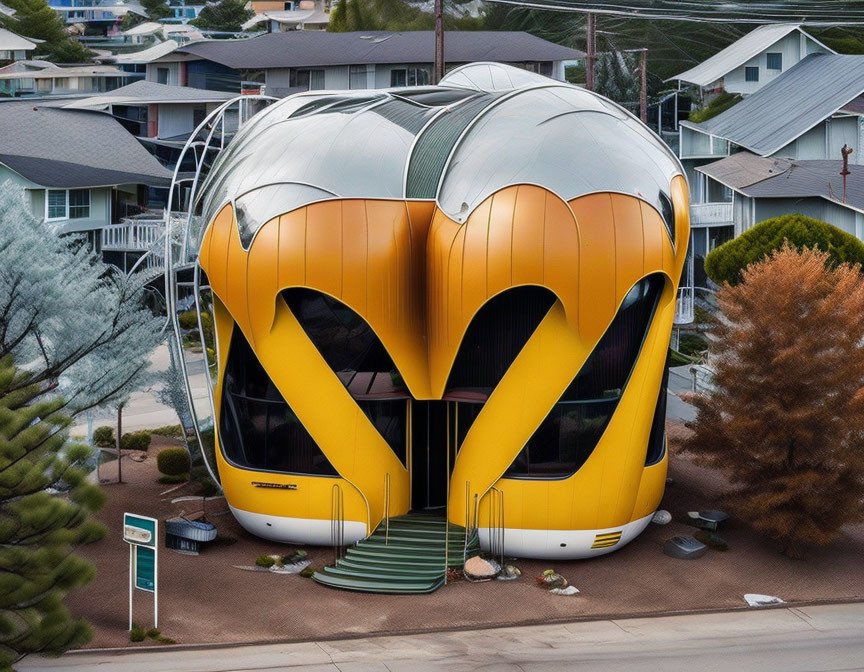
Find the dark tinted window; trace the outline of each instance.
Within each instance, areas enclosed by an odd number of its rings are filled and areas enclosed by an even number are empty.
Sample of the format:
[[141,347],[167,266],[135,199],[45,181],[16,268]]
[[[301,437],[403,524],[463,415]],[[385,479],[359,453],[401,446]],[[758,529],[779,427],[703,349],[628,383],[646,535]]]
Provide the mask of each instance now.
[[518,478],[562,478],[572,475],[584,464],[598,443],[616,408],[637,359],[664,284],[663,276],[655,275],[641,280],[628,292],[617,314],[578,374],[505,473],[505,477]]
[[474,390],[488,395],[497,385],[525,344],[556,300],[554,293],[544,287],[524,286],[508,290],[490,299],[473,318],[461,344],[447,383],[447,394],[459,390]]
[[303,288],[293,288],[282,292],[286,303],[316,348],[400,460],[406,465],[406,425],[407,405],[405,400],[410,396],[394,363],[381,342],[363,318],[340,301],[314,290]]
[[227,459],[238,466],[251,469],[288,473],[328,476],[339,476],[336,471],[269,378],[239,328],[235,327],[231,342],[224,380],[220,426],[221,445]]
[[665,429],[667,398],[667,394],[669,370],[668,365],[666,366],[660,388],[648,442],[645,465],[648,466],[658,463],[662,458],[665,452]]

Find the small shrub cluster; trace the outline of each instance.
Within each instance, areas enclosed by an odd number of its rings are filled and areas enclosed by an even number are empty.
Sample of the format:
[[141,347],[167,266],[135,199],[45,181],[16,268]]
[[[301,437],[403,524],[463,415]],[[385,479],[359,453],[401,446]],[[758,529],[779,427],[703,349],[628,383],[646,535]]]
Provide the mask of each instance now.
[[147,639],[151,639],[162,644],[175,644],[176,641],[161,634],[160,630],[157,628],[150,628],[145,630],[143,627],[133,624],[132,628],[129,632],[130,641],[135,642],[141,642]]
[[168,425],[150,430],[149,431],[151,435],[171,437],[182,437],[183,433],[181,426],[177,424],[175,425]]
[[708,341],[702,336],[698,334],[686,333],[688,334],[681,334],[679,338],[679,346],[678,350],[682,355],[691,356],[699,354],[708,349]]
[[691,111],[688,116],[688,120],[695,123],[700,123],[708,120],[728,110],[742,99],[740,95],[723,92],[711,100],[711,102],[705,107]]
[[276,560],[273,556],[267,555],[261,555],[256,558],[255,563],[257,566],[267,568],[271,567],[276,564]]
[[147,451],[151,441],[150,433],[141,431],[143,432],[127,433],[122,435],[120,443],[121,450],[127,450]]
[[183,448],[178,447],[176,448],[167,448],[160,451],[157,456],[157,468],[163,475],[171,477],[184,476],[183,480],[186,480],[190,471],[190,457],[188,452]]
[[99,426],[93,432],[93,440],[96,445],[102,447],[109,447],[115,445],[115,439],[114,428],[110,426]]
[[300,562],[306,559],[309,554],[304,550],[300,549],[291,553],[279,556],[267,555],[261,555],[256,558],[255,564],[260,567],[269,568],[274,566],[281,567]]

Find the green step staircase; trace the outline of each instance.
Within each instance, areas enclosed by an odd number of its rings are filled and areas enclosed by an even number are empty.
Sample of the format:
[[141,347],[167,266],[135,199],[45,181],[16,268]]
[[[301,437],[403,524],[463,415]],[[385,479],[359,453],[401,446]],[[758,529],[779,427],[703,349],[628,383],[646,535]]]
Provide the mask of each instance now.
[[359,541],[346,549],[344,556],[338,559],[335,565],[314,573],[313,579],[320,584],[335,588],[364,592],[405,594],[434,592],[445,583],[445,543],[447,547],[447,565],[452,568],[462,568],[465,557],[471,557],[480,551],[479,541],[475,531],[468,540],[467,555],[463,556],[465,549],[465,528],[451,523],[448,528],[443,517],[414,513],[390,519],[388,537],[383,521],[368,538]]

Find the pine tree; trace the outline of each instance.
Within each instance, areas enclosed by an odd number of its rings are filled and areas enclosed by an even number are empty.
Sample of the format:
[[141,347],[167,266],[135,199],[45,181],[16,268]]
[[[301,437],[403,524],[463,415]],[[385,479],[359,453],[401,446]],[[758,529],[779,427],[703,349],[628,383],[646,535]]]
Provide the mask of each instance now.
[[36,385],[21,386],[31,376],[14,367],[11,356],[0,357],[0,669],[9,669],[18,658],[30,652],[57,654],[90,640],[90,628],[84,621],[72,619],[62,600],[68,592],[89,582],[94,574],[93,566],[72,554],[78,546],[92,542],[104,536],[104,527],[90,518],[103,504],[104,496],[99,488],[86,481],[90,448],[68,443],[65,428],[69,420],[58,412],[63,402],[46,394],[46,388]]
[[721,471],[731,484],[727,500],[732,511],[775,542],[790,557],[800,557],[808,547],[826,545],[836,538],[844,525],[864,520],[864,282],[858,265],[829,266],[829,253],[806,249],[798,251],[787,244],[764,260],[747,268],[739,285],[726,285],[717,295],[720,314],[712,335],[710,362],[715,372],[711,394],[693,397],[698,417],[688,426],[695,431],[684,445],[702,463]]
[[244,0],[222,0],[216,4],[209,4],[201,10],[197,18],[189,22],[193,25],[202,29],[217,31],[238,32],[242,30],[242,24],[254,15],[254,11],[247,9]]

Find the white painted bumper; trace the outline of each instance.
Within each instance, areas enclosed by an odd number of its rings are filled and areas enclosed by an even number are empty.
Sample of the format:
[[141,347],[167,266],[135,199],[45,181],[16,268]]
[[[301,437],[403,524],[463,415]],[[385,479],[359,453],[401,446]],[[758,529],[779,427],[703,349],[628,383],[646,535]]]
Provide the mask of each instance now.
[[[330,520],[294,518],[255,513],[229,507],[236,520],[249,532],[262,538],[285,543],[297,543],[326,546],[333,544]],[[366,524],[355,521],[345,521],[344,528],[344,542],[347,545],[366,537]]]
[[[619,549],[637,537],[647,526],[653,516],[653,514],[618,527],[593,530],[551,530],[504,528],[504,554],[515,557],[545,559],[582,559],[607,554]],[[490,550],[490,528],[479,528],[478,533],[483,550]],[[621,532],[620,540],[613,545],[592,548],[598,540],[598,536],[606,539]]]

